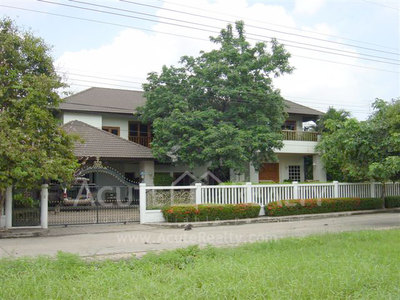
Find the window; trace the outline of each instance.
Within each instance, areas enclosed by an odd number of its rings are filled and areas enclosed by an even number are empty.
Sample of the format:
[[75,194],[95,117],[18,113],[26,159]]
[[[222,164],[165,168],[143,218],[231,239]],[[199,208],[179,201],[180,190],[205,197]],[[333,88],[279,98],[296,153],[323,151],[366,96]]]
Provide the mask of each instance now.
[[129,122],[129,140],[138,143],[147,147],[150,147],[151,139],[151,126],[147,124],[143,124],[138,122]]
[[295,165],[293,166],[289,166],[289,180],[296,181],[300,181],[300,167],[299,165]]
[[282,127],[283,130],[296,130],[296,121],[288,120],[287,120]]
[[103,130],[118,136],[120,135],[120,127],[113,127],[107,126],[103,126],[102,128]]

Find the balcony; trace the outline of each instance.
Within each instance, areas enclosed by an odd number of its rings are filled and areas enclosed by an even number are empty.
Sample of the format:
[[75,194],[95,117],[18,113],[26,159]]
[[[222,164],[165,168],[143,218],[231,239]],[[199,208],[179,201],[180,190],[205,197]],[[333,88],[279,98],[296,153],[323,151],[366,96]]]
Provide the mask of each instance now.
[[317,142],[319,133],[318,132],[304,131],[286,130],[282,130],[283,136],[283,140],[298,141],[310,141]]
[[151,147],[151,143],[152,139],[151,137],[147,137],[133,136],[129,136],[129,140],[138,144],[145,146],[149,148]]

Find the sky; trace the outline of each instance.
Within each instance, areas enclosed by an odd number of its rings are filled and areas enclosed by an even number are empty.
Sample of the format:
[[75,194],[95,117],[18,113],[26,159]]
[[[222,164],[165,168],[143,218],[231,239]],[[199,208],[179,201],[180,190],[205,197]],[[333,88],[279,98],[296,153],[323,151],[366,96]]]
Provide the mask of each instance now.
[[360,120],[366,119],[372,111],[371,105],[377,97],[389,101],[400,96],[400,1],[392,0],[214,0],[72,0],[0,0],[0,17],[11,17],[21,27],[43,38],[47,44],[52,46],[52,53],[58,73],[70,84],[69,92],[77,92],[93,86],[126,89],[140,90],[149,72],[159,72],[163,65],[178,65],[180,57],[184,55],[198,56],[201,50],[208,51],[216,47],[209,40],[209,36],[217,36],[220,30],[236,20],[243,20],[249,43],[260,41],[269,42],[274,36],[291,54],[290,63],[295,68],[294,72],[274,79],[274,86],[280,89],[284,98],[325,112],[330,106],[349,111]]

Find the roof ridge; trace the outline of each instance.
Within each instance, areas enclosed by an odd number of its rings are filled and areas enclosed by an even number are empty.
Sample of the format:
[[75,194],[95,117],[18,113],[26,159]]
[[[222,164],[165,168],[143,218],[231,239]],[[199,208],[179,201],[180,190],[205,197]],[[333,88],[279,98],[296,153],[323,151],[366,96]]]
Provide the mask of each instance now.
[[308,106],[306,106],[302,104],[300,104],[296,102],[289,100],[288,100],[284,98],[284,101],[288,102],[293,103],[302,107],[313,110],[322,114],[324,114],[323,112]]
[[78,120],[72,120],[62,126],[63,127],[66,125],[71,124],[75,122],[82,124],[85,126],[95,129],[105,134],[107,134],[113,137],[113,138],[117,138],[121,140],[126,143],[130,144],[134,144],[134,145],[144,149],[146,150],[150,150],[151,152],[151,149],[142,145],[139,144],[123,138],[117,135],[113,134],[109,132],[98,128],[94,126]]

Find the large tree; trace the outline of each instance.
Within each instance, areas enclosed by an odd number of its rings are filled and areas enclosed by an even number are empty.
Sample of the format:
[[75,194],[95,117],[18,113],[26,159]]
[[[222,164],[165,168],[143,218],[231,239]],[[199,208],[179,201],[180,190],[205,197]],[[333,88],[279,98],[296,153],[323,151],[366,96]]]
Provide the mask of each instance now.
[[219,47],[209,52],[202,51],[198,57],[185,56],[181,58],[179,67],[163,67],[160,74],[150,72],[147,83],[143,85],[147,101],[145,106],[139,110],[142,121],[153,123],[154,138],[152,148],[155,157],[162,161],[175,161],[194,167],[209,162],[215,167],[227,167],[242,172],[251,162],[257,168],[263,162],[276,160],[274,150],[282,147],[281,126],[285,120],[284,105],[280,92],[272,83],[272,78],[293,71],[288,62],[290,55],[275,39],[270,42],[270,51],[265,43],[259,42],[252,46],[246,39],[243,22],[237,22],[234,31],[231,25],[221,31],[219,36],[209,39]]
[[63,85],[53,66],[53,61],[49,53],[49,48],[42,39],[35,37],[29,32],[20,30],[10,19],[2,19],[0,23],[0,191],[11,185],[21,188],[36,188],[40,183],[51,180],[66,181],[72,179],[73,174],[78,165],[72,151],[73,145],[73,138],[67,135],[60,127],[59,121],[56,117],[56,110],[61,100],[57,92]]
[[322,158],[328,173],[332,174],[336,180],[349,181],[367,181],[372,180],[383,182],[391,180],[394,181],[400,179],[400,99],[393,100],[390,104],[378,98],[373,105],[375,112],[365,121],[359,121],[353,118],[340,122],[325,122],[327,129],[322,135],[318,148],[322,154]]

